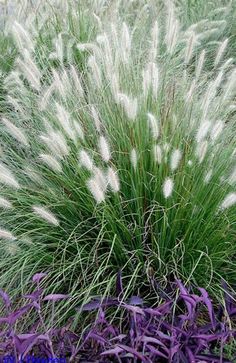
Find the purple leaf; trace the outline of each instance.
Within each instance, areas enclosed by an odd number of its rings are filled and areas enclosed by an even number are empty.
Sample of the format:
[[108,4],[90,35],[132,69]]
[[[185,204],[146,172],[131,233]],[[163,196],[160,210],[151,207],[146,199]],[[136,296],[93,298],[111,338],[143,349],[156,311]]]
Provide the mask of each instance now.
[[65,299],[67,299],[71,296],[68,295],[60,294],[51,294],[47,295],[46,297],[44,297],[43,301],[57,301]]
[[35,282],[39,283],[39,281],[43,278],[47,276],[47,274],[45,273],[37,273],[33,276],[32,281]]
[[203,301],[206,305],[208,309],[209,316],[212,324],[213,329],[217,328],[216,327],[216,323],[215,319],[214,312],[211,300],[209,299],[207,291],[203,288],[199,288],[200,293],[201,291]]
[[124,351],[124,349],[118,346],[116,346],[116,347],[105,351],[100,354],[101,356],[108,355],[116,355],[116,356],[120,353]]
[[0,289],[0,296],[3,300],[6,307],[9,308],[11,304],[10,298],[9,297],[7,293]]
[[128,304],[131,305],[143,305],[143,299],[142,299],[137,296],[133,296],[129,299]]

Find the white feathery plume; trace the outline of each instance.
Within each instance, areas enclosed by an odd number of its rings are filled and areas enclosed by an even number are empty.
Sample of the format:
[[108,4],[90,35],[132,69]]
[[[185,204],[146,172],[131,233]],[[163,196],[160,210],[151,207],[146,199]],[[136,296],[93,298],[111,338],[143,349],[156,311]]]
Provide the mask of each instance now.
[[165,40],[168,52],[171,54],[172,54],[174,50],[178,40],[179,28],[179,23],[175,16],[175,10],[174,5],[172,1],[168,1],[166,2],[167,10],[167,16],[166,29],[166,33]]
[[137,168],[138,158],[138,157],[136,149],[133,148],[130,153],[130,160],[133,167],[135,169]]
[[52,156],[48,154],[40,154],[39,157],[41,161],[45,164],[51,169],[56,172],[62,172],[62,168],[59,162]]
[[228,181],[230,185],[234,185],[236,182],[236,166],[235,168],[229,177]]
[[178,167],[179,164],[182,157],[182,154],[180,150],[179,149],[175,149],[177,150],[174,150],[171,156],[170,163],[170,167],[171,171],[175,171]]
[[0,239],[4,239],[13,241],[16,240],[16,236],[15,238],[12,233],[9,231],[4,229],[0,229]]
[[221,133],[222,133],[224,126],[224,122],[220,120],[216,122],[213,127],[211,131],[210,136],[213,141],[217,140]]
[[66,94],[65,90],[66,91],[61,79],[61,75],[54,69],[52,69],[53,81],[54,86],[57,91],[58,89],[59,94],[64,98],[66,98]]
[[216,57],[214,63],[215,68],[219,63],[220,62],[225,51],[228,43],[228,39],[225,39],[220,45],[217,51]]
[[32,208],[35,214],[37,215],[44,220],[51,224],[55,226],[59,226],[59,222],[57,218],[55,217],[53,213],[48,210],[44,207],[38,206],[33,206]]
[[154,150],[153,148],[154,156],[154,160],[159,164],[161,164],[162,160],[162,150],[160,146],[158,145],[154,145]]
[[24,49],[22,53],[23,57],[23,60],[19,58],[18,57],[17,63],[19,67],[23,73],[25,77],[33,88],[39,91],[41,87],[40,78],[41,80],[41,73],[36,65],[27,49]]
[[93,118],[96,129],[99,132],[101,132],[101,123],[98,113],[93,105],[92,107],[91,105],[91,110],[92,118]]
[[30,49],[32,52],[34,48],[34,44],[29,34],[25,28],[18,22],[15,20],[12,26],[12,28],[11,30],[17,46],[20,52],[25,48]]
[[119,76],[118,72],[114,72],[111,77],[110,81],[110,85],[112,93],[116,103],[119,103],[119,96],[120,92],[119,83]]
[[107,75],[108,79],[111,79],[111,77],[114,71],[114,67],[113,62],[112,52],[110,44],[109,39],[106,33],[101,34],[103,35],[98,35],[96,39],[99,44],[103,47],[102,50],[103,54],[102,58],[104,61]]
[[88,188],[96,201],[99,204],[105,200],[105,195],[100,184],[97,179],[93,177],[94,178],[89,179],[87,183]]
[[74,66],[72,65],[71,64],[70,68],[72,79],[75,87],[78,92],[79,96],[83,96],[84,93],[79,76]]
[[106,162],[108,162],[109,161],[111,157],[109,144],[108,143],[104,136],[100,136],[99,139],[99,144],[98,142],[99,150],[103,160]]
[[228,59],[224,62],[220,68],[222,70],[224,70],[230,67],[233,62],[234,62],[234,58],[230,58]]
[[155,62],[157,54],[158,46],[158,40],[159,34],[158,23],[159,22],[155,21],[153,26],[151,30],[151,39],[150,56],[150,60],[151,62]]
[[73,140],[75,140],[75,133],[72,127],[69,114],[62,105],[61,105],[56,102],[55,102],[57,113],[57,118],[60,124],[68,136]]
[[82,166],[88,170],[91,171],[93,170],[93,161],[89,155],[85,150],[81,150],[79,153],[79,161],[81,165]]
[[78,136],[81,140],[84,140],[84,132],[82,128],[82,127],[78,121],[74,120],[73,121],[73,125],[76,132]]
[[60,32],[58,35],[58,38],[54,39],[54,43],[55,49],[56,58],[59,59],[60,63],[63,64],[63,60],[64,56],[63,51],[64,47],[63,44],[62,35]]
[[158,93],[159,79],[159,71],[156,64],[153,62],[149,62],[146,66],[142,73],[143,79],[143,88],[144,96],[148,96],[147,95],[151,88],[153,97],[156,98]]
[[193,53],[194,46],[196,41],[196,36],[194,32],[192,30],[192,33],[191,31],[187,40],[186,48],[185,53],[185,60],[184,58],[185,64],[188,64],[190,61],[192,57]]
[[192,160],[188,160],[188,161],[187,165],[191,167],[193,164]]
[[13,208],[13,207],[12,203],[5,198],[4,197],[0,197],[0,208],[9,209]]
[[109,167],[107,173],[107,177],[108,183],[110,186],[113,192],[118,192],[120,189],[120,185],[118,176],[116,171],[111,167]]
[[129,29],[126,23],[123,22],[121,32],[121,42],[122,46],[120,48],[122,55],[122,61],[126,64],[128,64],[130,55],[131,47],[131,38],[130,34]]
[[205,59],[205,55],[206,53],[205,49],[201,51],[199,59],[197,63],[195,75],[197,81],[198,80],[201,74],[203,67]]
[[198,157],[199,161],[199,163],[202,163],[205,157],[208,147],[208,143],[205,139],[205,141],[203,141],[199,143],[198,144],[196,150],[196,156]]
[[158,122],[156,118],[153,114],[149,113],[147,114],[150,128],[152,134],[153,140],[157,140],[159,136],[159,127]]
[[94,167],[94,178],[97,182],[103,192],[105,192],[107,188],[107,184],[108,184],[106,176],[104,172],[104,171],[97,167]]
[[163,185],[163,192],[164,196],[166,199],[170,197],[173,191],[174,184],[171,178],[166,178]]
[[24,114],[23,108],[22,108],[17,99],[14,98],[9,95],[7,95],[7,100],[15,109],[15,110],[20,112],[20,113]]
[[127,96],[127,95],[122,93],[118,95],[119,102],[121,103],[124,108],[125,111],[128,118],[133,121],[136,118],[138,109],[138,105],[137,100],[136,98],[132,99]]
[[192,81],[189,89],[186,95],[186,98],[185,99],[187,104],[191,102],[193,98],[194,93],[196,85],[196,79],[192,79],[194,80]]
[[196,136],[196,140],[197,142],[201,142],[207,135],[211,125],[211,122],[209,121],[203,121],[200,126],[197,132]]
[[26,146],[28,146],[28,141],[24,133],[16,126],[11,122],[5,118],[3,118],[2,121],[5,126],[7,131],[9,134],[23,145]]
[[51,85],[44,90],[46,91],[41,93],[44,93],[42,97],[39,102],[39,107],[41,111],[45,110],[47,106],[51,96],[53,92],[55,87],[54,82]]
[[204,183],[207,184],[209,183],[213,173],[213,171],[211,168],[207,173],[204,178]]
[[232,96],[233,90],[234,88],[235,90],[236,78],[236,68],[234,68],[229,76],[224,89],[223,97],[223,101],[227,100],[228,99]]
[[94,56],[90,56],[88,60],[88,66],[90,67],[92,74],[93,79],[95,82],[97,87],[100,88],[102,84],[102,78],[100,69],[98,65]]
[[69,154],[69,149],[65,139],[62,133],[58,131],[50,130],[48,134],[39,136],[40,138],[48,148],[54,156],[61,159]]
[[0,164],[0,183],[1,183],[14,188],[17,189],[21,188],[20,187],[19,183],[18,183],[13,174],[6,166],[1,163]]
[[220,209],[223,210],[228,208],[231,207],[236,204],[236,193],[232,193],[234,192],[230,193],[224,198],[224,199],[220,206]]

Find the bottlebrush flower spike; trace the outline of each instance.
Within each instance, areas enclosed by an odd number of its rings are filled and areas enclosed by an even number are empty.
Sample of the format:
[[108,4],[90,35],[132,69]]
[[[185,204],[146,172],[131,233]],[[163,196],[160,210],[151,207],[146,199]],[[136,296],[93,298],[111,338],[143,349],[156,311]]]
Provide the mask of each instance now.
[[225,198],[222,203],[221,202],[220,209],[223,210],[229,208],[235,205],[236,203],[236,193],[235,193],[231,192],[233,193],[229,193]]
[[59,222],[57,218],[53,215],[54,214],[45,208],[40,206],[33,206],[32,208],[34,213],[41,218],[51,224],[55,226],[59,226]]
[[114,192],[118,192],[120,190],[120,186],[119,179],[117,174],[117,170],[116,172],[112,167],[109,167],[108,170],[107,175],[107,179],[110,186],[113,191]]
[[138,160],[137,151],[134,149],[132,149],[130,153],[130,157],[131,163],[134,169],[138,168],[137,167],[137,164]]
[[27,146],[29,145],[26,137],[22,130],[21,130],[11,122],[5,118],[4,119],[3,117],[2,122],[5,126],[8,133],[14,138],[22,144],[22,145]]
[[164,197],[167,199],[168,198],[172,195],[174,184],[172,180],[173,179],[167,178],[166,178],[163,185],[163,191]]
[[82,166],[86,168],[87,170],[92,171],[93,169],[93,161],[89,155],[85,150],[81,150],[79,154],[79,161],[81,165]]
[[4,229],[0,229],[0,239],[4,239],[12,241],[16,240],[16,237],[9,231]]
[[87,183],[88,188],[96,201],[98,204],[102,203],[105,199],[105,195],[103,190],[103,186],[101,185],[100,184],[98,179],[94,177],[90,179],[89,179]]
[[19,190],[20,186],[18,182],[15,178],[13,174],[6,166],[1,163],[0,164],[0,183],[5,184],[7,186],[12,187]]
[[159,164],[161,164],[162,160],[162,150],[160,146],[158,145],[154,145],[153,152],[155,161]]
[[62,172],[62,168],[60,164],[56,159],[56,158],[48,154],[40,154],[39,157],[41,161],[45,164],[51,169],[56,172],[60,173]]
[[218,65],[221,60],[224,53],[228,44],[228,39],[225,39],[220,45],[218,49],[214,63],[215,68]]
[[103,160],[106,162],[108,162],[109,161],[111,157],[109,144],[108,143],[104,136],[100,136],[99,141],[99,150]]
[[159,135],[159,127],[158,122],[154,115],[153,115],[150,113],[147,114],[150,127],[153,139],[154,140],[156,141],[158,139]]
[[12,203],[5,198],[1,197],[0,198],[0,208],[9,209],[13,208],[13,207]]
[[170,167],[171,171],[175,171],[178,167],[179,164],[182,157],[182,154],[180,150],[179,149],[175,149],[177,150],[174,150],[171,156],[170,165]]

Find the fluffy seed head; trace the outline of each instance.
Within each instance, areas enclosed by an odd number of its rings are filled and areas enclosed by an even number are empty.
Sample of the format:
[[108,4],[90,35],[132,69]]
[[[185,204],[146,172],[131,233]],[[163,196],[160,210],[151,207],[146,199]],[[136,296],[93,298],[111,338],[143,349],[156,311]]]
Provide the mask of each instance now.
[[21,188],[20,187],[19,183],[18,183],[13,174],[7,167],[0,163],[0,183],[1,183],[14,188],[17,189]]
[[224,127],[224,123],[220,120],[216,122],[213,127],[210,134],[211,139],[214,140],[218,139],[218,138],[222,132]]
[[59,104],[56,101],[57,118],[61,126],[69,137],[73,140],[75,140],[75,133],[71,124],[70,117],[68,113],[63,106]]
[[163,192],[164,196],[166,199],[170,197],[173,191],[174,184],[172,180],[173,179],[167,178],[166,178],[163,185]]
[[130,153],[130,157],[131,163],[134,169],[138,168],[137,167],[137,164],[138,160],[137,151],[134,149],[132,149]]
[[154,147],[153,152],[155,161],[159,164],[161,164],[162,160],[162,150],[160,146],[158,145],[154,145]]
[[104,136],[100,136],[99,141],[99,145],[98,143],[99,149],[99,151],[101,155],[103,160],[106,162],[108,162],[109,161],[111,157],[109,144],[108,143]]
[[210,128],[211,124],[211,122],[209,121],[204,121],[200,126],[197,132],[196,138],[197,142],[201,142],[206,136]]
[[209,183],[213,173],[213,171],[211,168],[207,173],[204,178],[204,183],[207,184]]
[[181,151],[178,149],[177,149],[173,151],[172,156],[171,154],[170,167],[171,171],[175,171],[178,167],[179,163],[181,159],[182,155]]
[[13,208],[13,207],[12,203],[5,198],[1,197],[0,198],[0,208],[9,209]]
[[203,50],[200,55],[196,68],[196,80],[200,77],[203,67],[204,64],[206,51],[204,50]]
[[25,135],[22,130],[21,130],[17,127],[11,122],[5,118],[3,118],[2,121],[5,126],[8,133],[14,138],[18,141],[25,146],[28,146],[28,141]]
[[228,43],[228,39],[225,39],[220,45],[218,49],[214,63],[215,68],[219,63],[220,62],[225,51]]
[[198,143],[196,150],[196,156],[198,157],[199,161],[199,163],[202,163],[205,157],[208,147],[208,143],[207,141],[203,141],[203,142]]
[[101,122],[97,111],[94,106],[91,106],[91,112],[94,123],[96,128],[98,132],[101,132]]
[[93,162],[89,155],[85,150],[81,150],[79,153],[79,159],[81,166],[85,167],[87,170],[92,171],[93,169]]
[[51,169],[56,172],[62,172],[62,168],[60,164],[56,159],[56,158],[48,154],[40,154],[39,156],[40,160],[42,160],[44,164],[45,164]]
[[118,192],[120,189],[120,185],[118,176],[116,171],[111,167],[109,167],[108,170],[107,175],[107,179],[110,186],[113,192]]
[[153,115],[150,113],[147,114],[148,118],[149,124],[151,130],[152,136],[155,141],[158,139],[159,135],[159,129],[158,122],[154,115]]
[[133,99],[124,94],[118,94],[118,99],[119,101],[122,105],[125,111],[128,118],[133,121],[136,118],[137,114],[138,106],[137,99],[135,98]]
[[105,200],[105,195],[100,184],[97,179],[97,178],[92,177],[94,178],[89,179],[87,183],[88,188],[96,201],[99,204]]
[[220,207],[221,210],[227,209],[227,208],[231,207],[236,204],[236,193],[232,193],[234,192],[230,193],[225,197],[225,198],[221,204]]
[[97,87],[100,88],[102,84],[102,78],[100,69],[94,56],[90,56],[88,60],[88,66],[90,67],[93,79],[94,80]]
[[4,239],[13,241],[16,240],[16,236],[15,238],[12,233],[9,231],[4,229],[0,229],[0,239]]
[[57,218],[55,217],[53,213],[49,211],[45,208],[40,206],[33,206],[32,208],[35,214],[41,218],[46,221],[50,224],[54,225],[55,226],[59,226],[59,222]]

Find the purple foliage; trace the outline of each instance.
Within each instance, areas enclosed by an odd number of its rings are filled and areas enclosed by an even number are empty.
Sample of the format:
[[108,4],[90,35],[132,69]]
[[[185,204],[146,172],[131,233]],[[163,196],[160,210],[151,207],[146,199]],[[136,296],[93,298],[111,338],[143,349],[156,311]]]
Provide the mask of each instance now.
[[[51,303],[54,311],[54,304],[61,300],[70,299],[69,295],[55,294],[44,296],[44,291],[40,286],[41,279],[46,277],[46,274],[35,274],[32,281],[37,285],[33,292],[24,296],[29,302],[16,311],[11,311],[12,303],[8,295],[0,289],[0,296],[6,308],[6,316],[0,319],[1,330],[0,337],[0,358],[12,354],[16,361],[24,362],[24,358],[29,354],[39,357],[67,357],[67,362],[97,362],[106,363],[110,362],[127,363],[138,362],[149,363],[155,362],[192,363],[204,362],[221,363],[231,362],[222,355],[224,343],[236,338],[236,331],[232,329],[233,321],[228,321],[234,317],[236,312],[236,304],[225,288],[225,309],[221,306],[214,308],[206,290],[202,288],[198,289],[199,293],[195,294],[188,289],[178,280],[168,286],[168,293],[162,293],[162,303],[155,307],[148,307],[140,297],[132,296],[127,302],[123,298],[123,289],[121,275],[119,272],[116,287],[117,297],[101,299],[97,298],[79,308],[80,314],[90,314],[91,326],[83,334],[78,327],[74,332],[70,327],[72,319],[67,325],[61,328],[46,328],[41,311],[42,304]],[[37,312],[39,319],[28,332],[20,333],[16,332],[16,325],[24,316],[28,317],[33,309]],[[122,314],[117,324],[115,318],[112,322],[109,318],[112,307],[117,310],[117,306]],[[96,318],[92,312],[96,312]],[[217,348],[220,353],[216,354]]]

